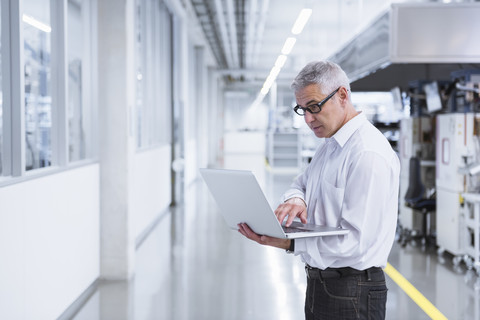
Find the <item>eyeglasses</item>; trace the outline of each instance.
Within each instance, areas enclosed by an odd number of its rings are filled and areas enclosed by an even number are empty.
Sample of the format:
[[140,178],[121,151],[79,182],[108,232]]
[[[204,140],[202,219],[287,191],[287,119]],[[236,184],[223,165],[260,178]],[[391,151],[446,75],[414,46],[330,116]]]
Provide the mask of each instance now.
[[321,112],[322,108],[323,105],[331,98],[332,98],[341,87],[339,87],[325,98],[321,101],[315,104],[313,104],[304,108],[298,105],[293,108],[295,109],[293,109],[297,114],[301,116],[305,115],[307,110],[310,114],[315,114]]

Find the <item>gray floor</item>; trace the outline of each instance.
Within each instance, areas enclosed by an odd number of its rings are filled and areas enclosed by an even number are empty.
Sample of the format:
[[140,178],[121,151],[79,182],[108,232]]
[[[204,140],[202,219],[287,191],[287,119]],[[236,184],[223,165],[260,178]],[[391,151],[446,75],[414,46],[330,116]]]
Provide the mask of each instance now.
[[[73,319],[79,320],[88,319],[133,319],[137,320],[156,319],[249,319],[303,319],[303,310],[305,285],[304,267],[299,258],[273,248],[262,247],[241,237],[237,232],[228,229],[224,223],[211,196],[202,181],[197,181],[187,189],[184,205],[174,208],[171,213],[167,214],[138,249],[135,278],[128,282],[100,282],[98,288]],[[424,252],[419,248],[408,245],[405,249],[395,244],[388,261],[449,319],[480,319],[480,295],[478,278],[462,268],[454,271],[450,259],[440,259],[434,250]],[[387,307],[387,319],[429,319],[426,313],[409,298],[391,279],[387,277],[389,292]],[[257,167],[255,171],[273,207],[293,178],[292,174],[279,174]],[[166,233],[169,240],[165,240]]]

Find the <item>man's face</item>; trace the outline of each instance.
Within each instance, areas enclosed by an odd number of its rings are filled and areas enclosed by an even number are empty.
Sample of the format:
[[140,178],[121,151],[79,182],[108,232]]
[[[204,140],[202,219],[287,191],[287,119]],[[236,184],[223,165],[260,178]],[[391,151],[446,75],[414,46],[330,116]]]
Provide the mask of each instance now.
[[[304,119],[306,123],[312,130],[317,137],[321,138],[333,136],[344,123],[346,116],[345,106],[341,102],[340,96],[344,94],[344,89],[343,87],[323,105],[321,111],[315,114],[305,111]],[[322,94],[317,84],[312,84],[302,89],[298,90],[295,94],[297,104],[302,107],[308,107],[321,101],[327,97],[330,92],[326,94]]]

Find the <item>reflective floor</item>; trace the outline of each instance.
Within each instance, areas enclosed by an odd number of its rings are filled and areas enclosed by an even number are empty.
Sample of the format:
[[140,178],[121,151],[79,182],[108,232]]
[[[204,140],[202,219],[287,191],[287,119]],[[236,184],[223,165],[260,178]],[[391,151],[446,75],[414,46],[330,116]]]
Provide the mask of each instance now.
[[[303,319],[304,292],[306,284],[303,265],[298,257],[287,254],[282,250],[260,246],[241,237],[237,232],[228,229],[203,182],[198,180],[186,190],[184,205],[175,208],[163,218],[137,251],[135,278],[130,281],[100,282],[98,288],[76,315],[74,320],[93,319],[117,320],[126,319],[142,320],[153,319],[236,319],[240,320],[271,319]],[[462,267],[454,271],[450,258],[438,258],[435,249],[424,251],[420,248],[409,245],[403,249],[396,242],[388,261],[449,319],[480,319],[480,280]],[[263,161],[237,157],[236,160],[225,161],[225,167],[250,169],[255,172],[273,207],[277,204],[282,193],[294,177],[294,173],[274,173],[265,169]],[[429,319],[426,313],[403,292],[391,279],[387,277],[389,292],[387,306],[387,319]]]

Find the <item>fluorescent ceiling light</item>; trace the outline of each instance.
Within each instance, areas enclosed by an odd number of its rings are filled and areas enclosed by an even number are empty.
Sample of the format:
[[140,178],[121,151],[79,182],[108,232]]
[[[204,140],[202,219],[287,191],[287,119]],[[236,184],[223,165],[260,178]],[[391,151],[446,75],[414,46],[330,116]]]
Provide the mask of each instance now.
[[304,8],[306,9],[302,9],[291,31],[294,35],[300,34],[302,31],[305,25],[309,19],[312,13],[312,9],[308,9]]
[[[254,108],[258,106],[263,100],[266,94],[262,93],[263,89],[262,90],[257,96],[253,103],[252,102],[251,108]],[[267,92],[268,94],[268,91]]]
[[285,55],[279,55],[275,63],[275,66],[279,68],[282,68],[284,65],[287,59],[287,56]]
[[267,89],[268,90],[270,89],[273,84],[275,80],[275,78],[269,76],[266,80],[263,86],[263,88]]
[[268,89],[264,87],[262,87],[261,91],[260,91],[263,96],[263,97],[268,94],[269,90],[269,87]]
[[294,46],[296,41],[296,38],[292,37],[288,37],[290,38],[287,38],[281,51],[282,54],[287,55],[290,53]]
[[278,75],[281,70],[281,68],[276,66],[272,67],[272,68],[270,72],[270,75],[275,79]]
[[44,23],[39,21],[32,17],[25,14],[23,14],[22,20],[26,23],[38,29],[47,33],[50,33],[51,31],[51,27],[48,25]]
[[[260,103],[268,92],[275,81],[278,75],[285,63],[288,55],[292,50],[296,42],[296,37],[290,37],[286,39],[286,40],[281,51],[282,54],[277,57],[275,64],[267,78],[264,83],[260,93],[257,98],[254,102],[254,105]],[[300,34],[310,17],[312,13],[312,9],[302,9],[298,16],[294,25],[291,31],[295,35]]]

